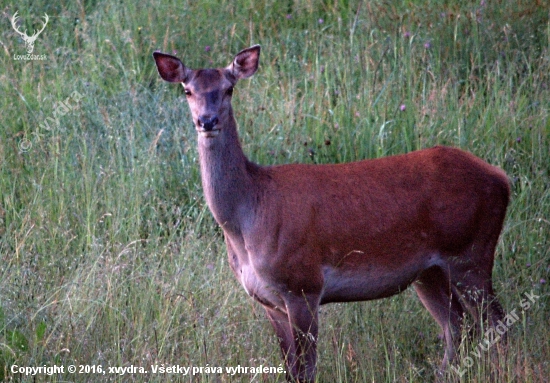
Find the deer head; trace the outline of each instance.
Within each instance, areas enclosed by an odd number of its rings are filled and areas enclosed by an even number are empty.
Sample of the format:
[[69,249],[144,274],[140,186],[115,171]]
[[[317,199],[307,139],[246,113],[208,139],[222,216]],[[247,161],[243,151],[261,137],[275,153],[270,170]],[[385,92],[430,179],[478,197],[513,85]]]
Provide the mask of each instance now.
[[26,49],[29,54],[33,52],[34,48],[34,43],[38,36],[42,33],[46,26],[49,20],[47,13],[44,16],[45,23],[44,21],[42,28],[37,32],[35,32],[32,36],[28,36],[26,32],[20,32],[16,24],[17,18],[18,20],[17,13],[19,12],[15,12],[15,13],[11,19],[11,23],[13,28],[23,39],[25,43]]

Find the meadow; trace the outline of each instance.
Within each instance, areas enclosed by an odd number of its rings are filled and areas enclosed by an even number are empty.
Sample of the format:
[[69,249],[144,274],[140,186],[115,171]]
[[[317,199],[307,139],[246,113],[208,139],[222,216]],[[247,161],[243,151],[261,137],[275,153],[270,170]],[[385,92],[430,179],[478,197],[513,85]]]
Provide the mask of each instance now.
[[[550,4],[541,0],[458,1],[432,0],[344,0],[126,1],[100,0],[56,1],[4,0],[0,13],[0,382],[282,382],[285,374],[225,373],[225,367],[278,367],[282,362],[276,338],[260,306],[249,298],[230,272],[222,236],[202,197],[195,136],[182,88],[161,81],[151,55],[156,50],[177,55],[191,68],[225,66],[239,50],[254,44],[263,46],[259,73],[236,86],[233,102],[243,147],[250,159],[260,164],[305,163],[337,163],[403,153],[440,144],[463,148],[508,172],[513,193],[495,258],[494,287],[505,310],[518,316],[506,331],[508,341],[480,351],[478,339],[463,342],[457,362],[444,376],[446,382],[549,382],[550,374]],[[378,301],[322,306],[320,321],[318,382],[431,382],[445,352],[436,324],[411,288],[398,296]],[[20,30],[37,30],[45,12],[50,22],[36,40],[33,54],[44,59],[25,60],[25,43],[12,27],[9,19],[18,11]],[[212,368],[194,374],[151,372],[151,365]],[[27,376],[12,366],[34,367],[63,366],[65,371]],[[67,371],[70,365],[78,366],[75,374]],[[131,369],[145,367],[148,375]]]

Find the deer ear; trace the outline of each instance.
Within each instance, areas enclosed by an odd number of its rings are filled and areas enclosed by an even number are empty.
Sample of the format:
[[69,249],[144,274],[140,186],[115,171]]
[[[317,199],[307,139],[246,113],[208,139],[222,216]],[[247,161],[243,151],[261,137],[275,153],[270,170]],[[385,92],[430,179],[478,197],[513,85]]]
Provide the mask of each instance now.
[[181,60],[176,57],[166,54],[158,52],[154,52],[153,56],[155,60],[159,74],[165,81],[172,82],[181,82],[185,83],[191,71],[185,67]]
[[257,71],[259,62],[260,50],[260,45],[255,45],[251,47],[243,50],[236,55],[231,65],[227,69],[238,79],[242,79],[247,78],[251,76]]

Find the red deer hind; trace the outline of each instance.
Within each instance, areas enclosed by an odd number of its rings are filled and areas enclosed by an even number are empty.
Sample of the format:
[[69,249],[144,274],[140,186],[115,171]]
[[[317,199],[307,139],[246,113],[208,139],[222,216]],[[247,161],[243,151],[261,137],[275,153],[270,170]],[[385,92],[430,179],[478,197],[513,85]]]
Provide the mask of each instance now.
[[315,380],[319,306],[326,303],[372,300],[391,296],[403,291],[412,284],[422,302],[443,330],[446,345],[443,366],[452,360],[460,337],[463,314],[468,310],[477,321],[487,319],[491,325],[503,318],[504,313],[494,294],[491,280],[495,248],[502,228],[510,193],[508,179],[503,171],[462,150],[441,146],[385,158],[333,165],[293,164],[277,166],[261,166],[249,161],[241,149],[231,102],[233,88],[238,80],[248,78],[257,72],[261,46],[255,45],[238,53],[230,65],[224,68],[195,70],[188,68],[176,57],[158,52],[153,54],[160,75],[165,81],[182,83],[197,133],[202,183],[207,204],[224,233],[230,266],[247,293],[262,305],[278,337],[287,368],[287,380],[310,383]]

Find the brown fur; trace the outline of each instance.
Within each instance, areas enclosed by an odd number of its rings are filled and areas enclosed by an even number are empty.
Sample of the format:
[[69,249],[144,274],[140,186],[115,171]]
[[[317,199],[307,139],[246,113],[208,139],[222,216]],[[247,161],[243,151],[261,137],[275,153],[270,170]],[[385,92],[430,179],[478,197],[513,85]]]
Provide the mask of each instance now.
[[216,220],[223,229],[231,268],[249,295],[262,304],[279,338],[290,380],[308,382],[314,381],[319,305],[326,303],[378,299],[401,292],[412,284],[422,302],[442,328],[446,343],[444,365],[453,358],[465,310],[494,324],[503,317],[503,310],[495,298],[491,278],[495,248],[501,231],[510,193],[508,179],[503,171],[462,150],[445,147],[438,147],[390,157],[336,165],[288,165],[264,167],[249,162],[242,151],[231,106],[231,91],[238,79],[250,77],[258,67],[260,47],[254,46],[239,53],[228,68],[196,71],[187,68],[175,57],[159,53],[154,54],[160,75],[169,82],[183,82],[197,131],[202,179],[206,200]]

